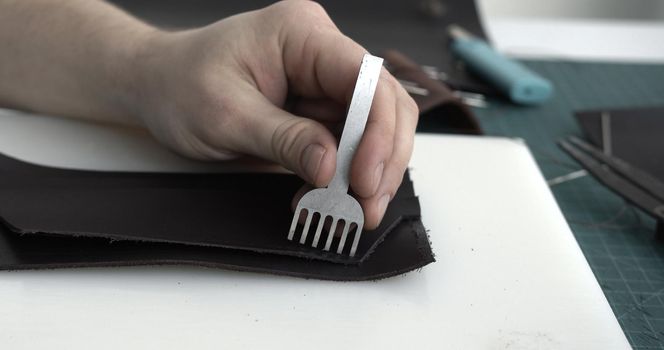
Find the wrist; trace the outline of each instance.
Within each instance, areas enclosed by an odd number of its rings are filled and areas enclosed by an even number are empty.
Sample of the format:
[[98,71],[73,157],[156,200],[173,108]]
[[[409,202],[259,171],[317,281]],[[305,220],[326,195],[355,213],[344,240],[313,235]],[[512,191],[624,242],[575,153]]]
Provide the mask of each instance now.
[[126,116],[126,122],[142,126],[148,126],[145,119],[146,111],[146,105],[152,100],[151,96],[157,85],[154,81],[159,59],[162,43],[169,33],[150,27],[137,33],[115,51],[115,57],[111,58],[112,64],[116,66],[109,72],[120,72],[115,76],[111,76],[109,80],[113,81],[113,91],[117,91],[114,97],[114,103],[120,108],[118,112]]

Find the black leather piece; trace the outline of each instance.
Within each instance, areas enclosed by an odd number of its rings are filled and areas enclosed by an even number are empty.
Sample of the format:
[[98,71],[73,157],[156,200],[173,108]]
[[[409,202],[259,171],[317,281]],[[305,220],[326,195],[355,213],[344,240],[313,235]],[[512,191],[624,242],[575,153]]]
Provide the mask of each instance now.
[[403,222],[388,235],[368,260],[358,265],[348,265],[275,254],[265,254],[249,251],[175,244],[126,241],[114,242],[99,238],[71,237],[61,237],[41,235],[18,235],[0,224],[0,270],[43,269],[106,266],[169,265],[194,265],[240,271],[258,272],[316,279],[346,281],[375,280],[397,275],[420,268],[434,261],[426,234],[419,220]]
[[419,219],[419,204],[413,192],[412,184],[406,176],[380,227],[373,231],[363,233],[356,257],[351,258],[300,245],[285,238],[292,216],[289,208],[291,197],[302,183],[296,176],[279,174],[177,174],[100,172],[60,169],[36,166],[0,155],[0,216],[5,224],[0,227],[0,269],[46,268],[76,266],[161,264],[173,263],[212,266],[237,270],[260,271],[304,277],[340,280],[355,280],[383,278],[421,267],[434,261],[426,233]]
[[603,147],[601,120],[602,113],[606,112],[610,115],[611,145],[613,155],[618,157],[647,172],[661,181],[664,181],[664,140],[661,135],[664,130],[664,107],[657,108],[638,108],[607,110],[593,110],[576,112],[575,115],[585,134],[593,144],[601,148]]

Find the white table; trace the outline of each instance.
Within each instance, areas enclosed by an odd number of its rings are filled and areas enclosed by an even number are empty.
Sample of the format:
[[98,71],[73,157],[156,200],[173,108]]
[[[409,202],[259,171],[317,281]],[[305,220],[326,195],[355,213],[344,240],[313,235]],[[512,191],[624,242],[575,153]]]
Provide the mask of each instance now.
[[[411,166],[416,192],[421,199],[423,222],[430,231],[437,262],[416,272],[376,282],[340,283],[188,267],[89,268],[45,271],[0,272],[0,347],[4,349],[41,349],[45,348],[94,349],[217,349],[221,348],[328,349],[628,349],[629,344],[526,146],[513,139],[440,136],[418,136]],[[149,171],[194,169],[200,166],[163,150],[145,135],[78,122],[0,112],[0,151],[28,161],[67,167]]]

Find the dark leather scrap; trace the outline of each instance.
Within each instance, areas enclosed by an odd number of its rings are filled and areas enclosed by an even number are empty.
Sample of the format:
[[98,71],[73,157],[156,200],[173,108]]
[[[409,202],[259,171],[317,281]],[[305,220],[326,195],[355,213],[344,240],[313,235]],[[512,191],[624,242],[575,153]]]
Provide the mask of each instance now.
[[605,146],[602,137],[602,115],[607,115],[610,126],[612,155],[626,161],[653,176],[660,181],[664,181],[664,139],[662,135],[664,128],[664,107],[660,107],[609,109],[577,111],[575,115],[584,133],[592,143],[601,148]]
[[483,133],[479,124],[471,109],[466,106],[459,98],[455,96],[450,88],[439,81],[430,78],[417,63],[399,51],[393,50],[388,50],[382,53],[390,72],[395,78],[415,84],[428,92],[427,96],[415,95],[410,95],[417,104],[420,111],[420,119],[418,125],[418,130],[423,130],[448,133],[478,135]]
[[286,240],[286,236],[292,215],[290,204],[292,196],[303,183],[294,175],[254,173],[232,174],[139,173],[70,170],[37,166],[0,155],[0,269],[19,269],[160,264],[187,264],[333,280],[364,280],[388,277],[418,268],[434,261],[427,235],[420,221],[420,209],[410,179],[406,176],[380,227],[363,234],[356,256],[352,258],[326,252]]

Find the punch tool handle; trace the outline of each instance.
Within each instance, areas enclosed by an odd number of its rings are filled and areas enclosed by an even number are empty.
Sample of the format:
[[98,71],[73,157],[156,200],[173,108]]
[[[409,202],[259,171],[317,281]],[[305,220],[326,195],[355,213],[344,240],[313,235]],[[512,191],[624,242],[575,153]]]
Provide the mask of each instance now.
[[544,102],[552,96],[553,88],[550,82],[521,64],[498,53],[485,42],[457,26],[453,25],[447,30],[452,40],[450,46],[452,52],[466,64],[470,70],[493,85],[516,103],[526,105],[536,105]]
[[328,188],[337,190],[344,193],[348,192],[351,163],[356,150],[359,146],[368,118],[382,67],[383,59],[369,54],[366,54],[363,58],[344,126],[337,153],[337,162],[335,174]]

